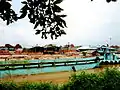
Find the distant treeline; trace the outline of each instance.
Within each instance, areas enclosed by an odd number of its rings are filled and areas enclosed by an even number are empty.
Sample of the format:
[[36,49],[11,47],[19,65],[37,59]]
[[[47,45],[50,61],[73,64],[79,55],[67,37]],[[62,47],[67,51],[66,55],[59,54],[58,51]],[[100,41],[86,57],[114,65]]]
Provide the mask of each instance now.
[[37,47],[33,47],[28,49],[24,48],[23,51],[24,52],[42,52],[44,54],[54,54],[55,52],[59,52],[60,48],[61,47],[54,46],[56,47],[43,47],[35,46]]

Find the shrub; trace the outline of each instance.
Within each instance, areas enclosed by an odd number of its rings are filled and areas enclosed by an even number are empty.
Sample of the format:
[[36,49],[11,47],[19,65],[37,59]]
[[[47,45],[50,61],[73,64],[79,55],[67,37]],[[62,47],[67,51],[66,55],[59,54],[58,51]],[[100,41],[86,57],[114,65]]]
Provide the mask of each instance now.
[[120,71],[115,68],[111,69],[109,69],[107,68],[104,72],[98,73],[100,74],[92,73],[91,74],[89,73],[82,72],[79,74],[73,74],[70,78],[70,82],[69,80],[68,84],[63,86],[64,87],[63,90],[120,90]]
[[44,82],[36,83],[24,82],[20,83],[8,82],[1,82],[0,85],[0,90],[120,90],[120,71],[115,68],[111,69],[107,68],[104,72],[96,73],[89,73],[83,72],[76,74],[71,75],[69,82],[65,83],[66,84],[60,85],[54,84],[50,82],[42,83]]
[[102,90],[120,90],[120,71],[115,68],[111,69],[109,69],[107,68],[103,74],[102,77],[101,81],[102,85]]
[[17,89],[17,84],[14,82],[1,82],[0,85],[0,90],[17,90],[18,88]]

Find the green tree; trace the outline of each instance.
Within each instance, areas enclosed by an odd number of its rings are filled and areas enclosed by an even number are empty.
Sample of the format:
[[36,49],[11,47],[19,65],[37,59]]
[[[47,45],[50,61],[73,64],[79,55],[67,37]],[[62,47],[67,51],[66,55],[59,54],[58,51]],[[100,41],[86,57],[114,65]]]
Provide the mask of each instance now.
[[28,18],[30,22],[30,23],[34,24],[34,29],[36,29],[36,33],[34,34],[42,34],[41,37],[42,38],[43,38],[47,39],[48,35],[49,34],[53,40],[54,38],[56,39],[63,34],[66,34],[64,29],[66,27],[67,27],[66,23],[63,18],[67,16],[66,15],[60,14],[63,10],[62,8],[58,6],[63,0],[26,0],[20,3],[24,4],[23,5],[23,6],[20,11],[21,15],[19,16],[17,15],[13,9],[11,9],[12,4],[11,6],[10,2],[12,0],[0,0],[0,18],[7,22],[7,25],[9,25],[9,24],[14,22],[20,19],[22,19],[26,17],[28,17]]

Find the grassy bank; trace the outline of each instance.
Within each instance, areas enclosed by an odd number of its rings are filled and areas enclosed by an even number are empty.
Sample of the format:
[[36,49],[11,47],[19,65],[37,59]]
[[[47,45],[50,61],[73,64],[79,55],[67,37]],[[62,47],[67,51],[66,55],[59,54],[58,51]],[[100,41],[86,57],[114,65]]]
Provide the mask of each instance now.
[[104,72],[96,73],[90,73],[82,72],[75,74],[71,75],[70,80],[66,83],[62,85],[54,84],[50,82],[46,83],[41,82],[37,83],[23,82],[19,83],[11,82],[5,82],[1,81],[0,84],[0,90],[120,90],[120,71],[114,68],[109,69],[107,68]]

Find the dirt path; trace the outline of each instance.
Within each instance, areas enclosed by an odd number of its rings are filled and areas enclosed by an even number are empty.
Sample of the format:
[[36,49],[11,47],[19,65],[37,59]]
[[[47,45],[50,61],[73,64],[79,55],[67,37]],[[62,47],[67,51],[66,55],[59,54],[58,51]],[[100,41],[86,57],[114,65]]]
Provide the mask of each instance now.
[[[48,73],[44,73],[33,75],[27,75],[17,76],[7,77],[0,80],[5,81],[11,81],[20,82],[24,81],[35,82],[41,82],[39,81],[46,82],[60,83],[64,83],[68,81],[70,76],[75,73],[72,71],[68,71],[70,72],[58,72]],[[102,70],[94,69],[87,69],[89,70],[85,70],[84,71],[92,73],[96,72],[100,72]],[[84,70],[81,70],[81,71],[77,71],[77,73],[81,72],[82,71]]]
[[45,73],[34,75],[27,75],[17,76],[7,77],[0,80],[5,81],[11,81],[20,82],[24,81],[37,82],[41,82],[39,81],[46,82],[51,82],[52,81],[54,83],[64,83],[68,81],[70,76],[71,76],[72,72],[55,72],[57,73],[53,72],[55,73]]

